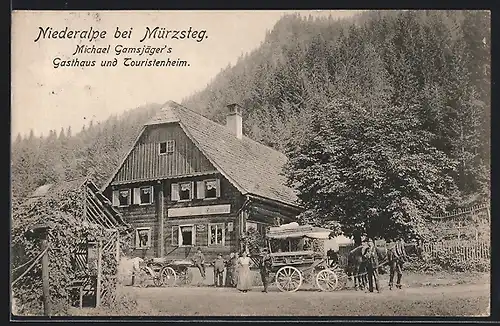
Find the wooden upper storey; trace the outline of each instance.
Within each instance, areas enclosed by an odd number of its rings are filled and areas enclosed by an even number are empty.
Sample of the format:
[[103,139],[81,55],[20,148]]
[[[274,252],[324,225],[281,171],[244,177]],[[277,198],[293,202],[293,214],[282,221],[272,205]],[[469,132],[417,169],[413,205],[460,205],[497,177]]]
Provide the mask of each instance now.
[[116,175],[112,183],[113,185],[170,178],[175,177],[197,175],[208,173],[212,173],[217,171],[210,162],[193,143],[186,135],[178,123],[173,124],[159,125],[149,126],[142,134],[137,143],[128,156]]

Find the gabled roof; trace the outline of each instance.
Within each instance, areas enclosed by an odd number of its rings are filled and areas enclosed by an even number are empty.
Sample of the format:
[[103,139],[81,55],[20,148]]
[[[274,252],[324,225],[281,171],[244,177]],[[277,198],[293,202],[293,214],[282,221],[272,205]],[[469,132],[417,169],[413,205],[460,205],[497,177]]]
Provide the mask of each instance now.
[[[290,205],[297,206],[297,198],[293,190],[285,185],[286,178],[280,173],[287,160],[287,156],[271,148],[257,142],[245,136],[239,140],[228,128],[170,100],[156,116],[146,123],[141,135],[148,126],[169,123],[178,123],[186,134],[207,158],[236,188],[244,194],[252,194]],[[111,178],[103,187],[107,188],[125,161],[126,157]],[[140,139],[140,134],[136,142]]]

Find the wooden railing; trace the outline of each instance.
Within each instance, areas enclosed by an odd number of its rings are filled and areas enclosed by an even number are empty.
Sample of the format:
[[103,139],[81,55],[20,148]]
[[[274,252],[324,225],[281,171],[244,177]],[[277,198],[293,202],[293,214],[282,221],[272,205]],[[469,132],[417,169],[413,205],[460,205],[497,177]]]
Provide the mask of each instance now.
[[440,242],[434,242],[424,243],[422,247],[424,253],[429,254],[435,257],[441,254],[446,253],[454,254],[460,261],[466,261],[472,259],[490,259],[491,255],[490,250],[490,243],[487,241],[474,241],[452,240]]
[[[432,257],[436,257],[445,253],[452,254],[460,261],[465,261],[473,259],[490,259],[491,257],[490,242],[483,240],[473,241],[475,240],[445,240],[447,241],[433,242],[427,242],[422,244],[421,248],[423,253],[430,255]],[[339,247],[339,265],[345,267],[347,264],[347,258],[348,254],[354,247],[353,245]]]

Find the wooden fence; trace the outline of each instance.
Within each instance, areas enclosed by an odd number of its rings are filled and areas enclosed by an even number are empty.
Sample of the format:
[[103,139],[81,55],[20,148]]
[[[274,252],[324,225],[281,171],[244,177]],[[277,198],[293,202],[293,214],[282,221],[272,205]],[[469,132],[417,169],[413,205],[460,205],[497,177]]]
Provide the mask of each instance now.
[[438,242],[430,243],[424,243],[422,247],[424,253],[429,254],[434,257],[438,256],[440,254],[445,253],[454,254],[460,261],[464,261],[472,259],[490,259],[491,256],[490,251],[490,243],[486,241],[469,241],[451,240],[449,241]]
[[[490,242],[482,240],[477,241],[471,240],[446,240],[448,241],[434,242],[427,242],[422,245],[422,252],[431,256],[434,257],[444,253],[452,254],[461,261],[466,261],[472,259],[491,259],[490,246]],[[347,245],[339,247],[339,265],[346,266],[348,253],[356,246],[353,245]]]

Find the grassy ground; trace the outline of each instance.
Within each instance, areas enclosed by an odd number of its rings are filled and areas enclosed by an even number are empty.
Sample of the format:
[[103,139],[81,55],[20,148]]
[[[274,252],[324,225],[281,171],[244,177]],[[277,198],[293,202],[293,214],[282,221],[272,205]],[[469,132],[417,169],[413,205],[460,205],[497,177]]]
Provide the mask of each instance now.
[[383,287],[382,293],[367,293],[350,289],[327,293],[316,291],[310,287],[305,286],[295,293],[281,293],[274,286],[268,294],[261,293],[261,287],[255,287],[251,292],[244,294],[232,288],[214,288],[209,285],[166,288],[158,288],[150,287],[142,288],[127,286],[120,288],[120,296],[123,303],[115,305],[112,309],[96,309],[74,310],[74,314],[82,315],[175,316],[244,316],[260,315],[271,316],[483,316],[489,314],[489,301],[490,297],[489,274],[452,274],[440,273],[432,275],[406,274],[404,281],[405,285],[402,290],[389,291],[387,287],[387,275],[382,275],[381,283]]

